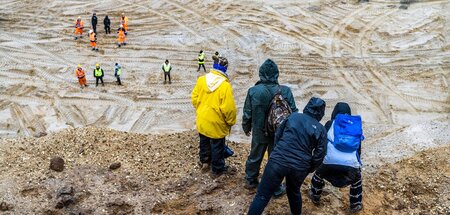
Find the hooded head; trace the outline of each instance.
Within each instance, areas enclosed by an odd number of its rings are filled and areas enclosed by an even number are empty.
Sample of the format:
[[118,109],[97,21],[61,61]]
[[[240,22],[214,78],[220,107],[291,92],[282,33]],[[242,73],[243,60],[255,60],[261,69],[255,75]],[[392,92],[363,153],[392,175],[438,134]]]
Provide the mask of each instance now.
[[326,104],[324,100],[320,99],[321,98],[312,97],[307,104],[303,110],[303,113],[308,115],[314,118],[319,121],[323,118],[325,112],[325,108]]
[[169,62],[168,58],[167,60],[166,58],[165,63],[168,64]]
[[115,67],[118,68],[122,67],[121,66],[119,63],[115,63]]
[[277,64],[270,59],[268,59],[260,66],[259,70],[259,74],[260,80],[257,84],[261,83],[272,84],[278,84],[278,82],[279,72]]
[[227,58],[223,57],[219,57],[218,62],[213,65],[213,68],[220,71],[224,73],[226,73],[228,65],[228,61]]
[[334,120],[338,113],[339,114],[344,114],[351,115],[351,111],[350,106],[346,103],[342,102],[338,102],[334,108],[331,116],[331,120]]

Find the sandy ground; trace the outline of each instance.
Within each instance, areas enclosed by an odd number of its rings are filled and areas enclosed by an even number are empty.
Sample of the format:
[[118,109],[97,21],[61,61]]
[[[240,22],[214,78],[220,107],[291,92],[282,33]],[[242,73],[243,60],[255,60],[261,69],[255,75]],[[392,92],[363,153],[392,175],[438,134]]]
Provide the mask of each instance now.
[[[448,121],[450,107],[449,88],[450,42],[449,37],[450,4],[446,1],[422,1],[411,4],[407,10],[399,9],[399,1],[375,1],[364,4],[356,4],[351,1],[255,1],[222,1],[221,5],[210,1],[76,1],[4,1],[1,6],[0,69],[0,136],[35,135],[41,132],[50,132],[69,127],[80,127],[91,125],[141,133],[178,131],[194,128],[195,117],[190,101],[190,93],[198,76],[195,59],[200,48],[207,52],[207,68],[211,67],[211,55],[217,50],[230,60],[229,70],[238,108],[242,108],[247,89],[257,81],[259,65],[268,57],[276,61],[281,69],[280,82],[291,87],[299,107],[303,107],[311,96],[319,96],[327,100],[327,117],[337,101],[349,101],[355,113],[362,115],[365,123],[374,123],[405,126],[437,119]],[[86,23],[86,32],[90,27],[91,11],[96,11],[101,24],[106,13],[112,18],[112,29],[117,28],[119,14],[125,11],[131,20],[127,47],[117,49],[115,34],[105,36],[102,25],[98,26],[99,54],[90,50],[87,35],[81,40],[73,41],[73,20],[80,15]],[[91,71],[97,61],[106,71],[106,87],[95,88]],[[89,88],[80,91],[74,72],[77,64],[81,64],[88,72]],[[172,85],[163,85],[161,65],[168,58],[174,67]],[[116,86],[112,68],[116,61],[123,65],[123,87]],[[231,139],[249,142],[242,135],[240,126],[234,126]]]
[[[240,120],[247,89],[257,81],[259,65],[269,57],[278,63],[281,71],[280,82],[291,87],[300,110],[311,96],[319,96],[327,102],[326,121],[337,102],[344,101],[350,104],[354,113],[362,115],[366,140],[363,144],[364,169],[370,181],[387,183],[384,188],[368,185],[376,195],[368,197],[368,214],[376,213],[378,208],[383,214],[446,214],[439,207],[448,208],[448,185],[442,192],[434,191],[429,195],[445,196],[434,201],[435,196],[402,194],[406,206],[388,206],[389,202],[401,201],[393,193],[403,192],[401,186],[414,186],[407,174],[435,177],[437,182],[449,182],[448,177],[433,175],[436,171],[424,167],[417,159],[430,155],[438,157],[425,162],[430,165],[445,164],[437,173],[447,174],[450,139],[450,92],[448,84],[450,80],[450,2],[442,0],[416,1],[410,5],[391,0],[379,0],[357,5],[354,1],[287,1],[209,1],[172,0],[154,1],[131,0],[107,1],[22,1],[4,0],[0,6],[0,136],[8,139],[1,140],[1,163],[0,198],[13,204],[20,214],[41,213],[44,208],[53,213],[54,191],[64,184],[76,184],[77,194],[82,189],[103,189],[109,194],[101,195],[101,190],[95,190],[85,196],[86,202],[78,206],[82,209],[94,210],[94,214],[115,213],[104,205],[96,209],[89,206],[91,202],[101,199],[101,204],[122,205],[114,200],[132,201],[123,205],[138,214],[159,213],[174,207],[179,214],[189,205],[194,205],[187,213],[242,213],[252,197],[240,189],[242,172],[231,178],[216,192],[203,196],[202,186],[190,176],[208,180],[209,186],[214,186],[215,181],[195,172],[195,136],[190,130],[195,128],[195,114],[190,102],[190,93],[198,77],[196,59],[199,50],[204,49],[207,55],[207,68],[211,67],[211,55],[217,50],[230,61],[229,73],[239,111],[238,122],[228,139],[241,143],[249,143],[250,139],[244,136],[240,126]],[[116,175],[103,169],[111,160],[104,160],[99,164],[90,160],[117,156],[113,148],[95,145],[112,141],[116,135],[126,138],[144,138],[148,148],[152,142],[160,143],[153,147],[162,147],[165,139],[146,134],[171,134],[185,131],[190,138],[190,169],[159,168],[155,163],[150,165],[159,174],[169,171],[163,178],[147,175],[139,180],[139,169],[133,169]],[[91,52],[86,35],[81,40],[73,41],[73,22],[77,16],[81,16],[89,29],[92,11],[97,12],[101,24],[106,13],[111,17],[113,33],[118,26],[118,16],[124,11],[131,20],[127,46],[117,49],[115,34],[105,36],[102,24],[97,27],[100,53]],[[69,170],[58,175],[47,170],[49,157],[62,153],[70,162]],[[92,156],[80,161],[73,158],[80,148],[81,142],[101,148],[102,157]],[[106,71],[106,87],[96,87],[91,73],[97,61]],[[76,64],[81,64],[87,70],[89,87],[81,91],[74,74]],[[165,59],[170,59],[173,69],[173,85],[163,85],[163,75],[160,68]],[[113,66],[117,62],[123,65],[123,86],[114,85]],[[116,130],[130,133],[111,133],[104,142],[93,137],[99,128]],[[248,144],[237,144],[237,149],[242,150],[239,159],[231,161],[241,171]],[[390,171],[397,171],[404,180],[396,184],[389,184],[392,174],[380,174],[385,167]],[[319,211],[326,213],[342,213],[345,204],[333,202],[332,206]],[[133,191],[135,185],[126,185],[128,173],[136,177],[130,183],[151,183],[139,186],[139,192]],[[272,214],[286,213],[286,199],[275,202],[284,210],[274,208]],[[163,185],[169,183],[191,183],[187,188],[178,188],[172,193],[173,184]],[[220,192],[229,197],[226,203],[213,202]],[[232,207],[233,195],[228,192],[237,192],[241,200]],[[42,135],[46,133],[60,141],[47,137],[42,139],[22,138]],[[166,156],[173,160],[179,155],[176,148]],[[338,191],[330,191],[341,200],[347,199]],[[124,182],[125,186],[115,193],[113,187]],[[307,213],[316,213],[311,204],[307,206]],[[123,138],[116,146],[131,144]],[[433,197],[426,207],[417,206]],[[228,186],[237,187],[238,191],[226,191]],[[101,177],[112,177],[110,185]],[[434,209],[433,213],[424,210],[428,206]],[[83,127],[92,128],[95,132],[91,133]],[[18,151],[14,142],[23,146]],[[34,201],[30,206],[23,206],[28,201]],[[30,192],[24,190],[29,181]],[[43,195],[53,196],[43,201]],[[187,182],[179,181],[189,175]],[[180,141],[171,142],[166,143],[171,146]],[[40,159],[29,163],[26,159]],[[75,181],[86,176],[86,181]],[[35,144],[44,144],[42,150]],[[73,138],[67,142],[66,134]],[[401,173],[403,167],[410,170]],[[418,184],[427,184],[425,179]],[[42,202],[43,207],[34,207]]]

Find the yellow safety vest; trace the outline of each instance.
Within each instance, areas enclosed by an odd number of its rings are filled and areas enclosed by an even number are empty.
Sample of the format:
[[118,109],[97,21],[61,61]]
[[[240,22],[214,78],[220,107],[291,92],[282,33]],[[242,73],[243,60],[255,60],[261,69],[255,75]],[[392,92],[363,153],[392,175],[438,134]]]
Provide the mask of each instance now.
[[164,72],[169,72],[170,70],[170,66],[171,68],[170,62],[169,64],[165,64],[164,62],[163,67]]
[[99,77],[103,75],[103,72],[101,68],[97,69],[97,67],[94,71],[94,75],[95,77]]
[[205,55],[206,54],[203,53],[199,54],[198,59],[198,64],[204,64],[204,61]]

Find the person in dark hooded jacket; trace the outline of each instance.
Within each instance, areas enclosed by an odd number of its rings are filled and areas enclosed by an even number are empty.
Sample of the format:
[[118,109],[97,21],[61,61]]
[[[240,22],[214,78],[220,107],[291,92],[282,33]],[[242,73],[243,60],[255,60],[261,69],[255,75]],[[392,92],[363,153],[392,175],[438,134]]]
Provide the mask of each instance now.
[[[252,134],[251,150],[246,161],[245,177],[246,181],[246,188],[253,189],[258,186],[258,178],[261,164],[266,150],[271,154],[274,144],[274,140],[272,136],[265,134],[265,121],[268,114],[268,107],[275,93],[280,89],[283,97],[288,102],[291,109],[294,113],[298,111],[291,91],[289,87],[280,85],[278,84],[279,71],[277,66],[271,59],[267,59],[261,66],[259,69],[259,74],[260,80],[252,87],[248,91],[243,110],[242,126],[245,133],[248,137]],[[278,195],[283,193],[283,189],[280,189],[276,194]]]
[[97,22],[97,18],[96,13],[93,13],[93,15],[91,19],[92,28],[95,34],[96,32],[97,34],[96,30],[96,26],[98,21]]
[[104,25],[105,32],[106,34],[110,34],[111,33],[110,26],[111,22],[108,16],[109,15],[106,15],[103,21]]
[[325,129],[320,122],[324,114],[326,104],[322,99],[313,97],[309,101],[302,113],[292,113],[280,126],[277,130],[275,136],[275,147],[269,158],[269,160],[266,166],[257,192],[249,209],[248,215],[261,215],[275,191],[284,178],[286,179],[286,190],[291,211],[291,214],[297,215],[301,213],[302,202],[301,197],[300,188],[307,175],[312,172],[321,164],[326,151],[327,138]]
[[333,124],[335,119],[338,114],[344,114],[351,115],[351,111],[350,107],[347,103],[339,102],[336,105],[332,113],[331,120],[326,123],[327,135],[328,140],[327,147],[327,152],[323,161],[323,163],[316,171],[311,180],[311,187],[308,193],[308,197],[312,200],[314,204],[319,205],[322,191],[325,184],[324,180],[326,180],[336,187],[345,187],[350,185],[350,191],[349,195],[350,201],[350,211],[356,212],[362,209],[362,178],[360,169],[361,165],[360,157],[361,153],[361,144],[359,145],[359,149],[354,152],[343,152],[334,147],[332,143],[334,139],[334,131]]

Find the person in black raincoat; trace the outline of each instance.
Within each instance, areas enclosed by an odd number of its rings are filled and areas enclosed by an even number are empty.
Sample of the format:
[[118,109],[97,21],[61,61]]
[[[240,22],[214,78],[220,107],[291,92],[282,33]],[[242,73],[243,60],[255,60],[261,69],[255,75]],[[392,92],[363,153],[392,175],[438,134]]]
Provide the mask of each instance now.
[[312,172],[321,164],[326,152],[327,137],[325,127],[319,122],[324,114],[326,104],[322,99],[313,97],[309,101],[302,113],[293,113],[280,125],[275,134],[275,147],[269,158],[269,160],[266,166],[257,192],[249,209],[248,215],[261,215],[276,190],[285,177],[286,180],[286,191],[291,211],[291,214],[297,215],[301,213],[302,202],[300,188],[307,175]]
[[93,15],[91,19],[92,28],[95,34],[96,33],[97,35],[96,28],[97,22],[97,18],[96,13],[93,13]]
[[111,33],[111,29],[110,26],[111,22],[108,16],[106,15],[103,21],[104,25],[105,32],[106,34],[110,34]]
[[[291,109],[294,113],[298,111],[291,91],[289,87],[280,85],[278,84],[279,71],[277,66],[271,59],[267,59],[261,66],[259,69],[259,74],[260,80],[252,87],[248,91],[243,110],[242,126],[245,133],[248,136],[252,135],[251,149],[246,162],[245,176],[246,182],[246,188],[253,189],[258,186],[258,179],[260,168],[265,152],[271,153],[274,145],[274,140],[273,135],[265,135],[265,123],[270,103],[278,89],[280,88],[282,96],[288,102]],[[284,193],[282,188],[275,193],[278,195]]]
[[349,197],[350,201],[350,212],[356,212],[362,210],[362,196],[363,194],[361,170],[361,162],[360,158],[361,154],[361,143],[359,146],[358,150],[354,152],[342,152],[335,148],[332,143],[334,139],[334,133],[333,122],[338,114],[344,114],[351,115],[351,111],[350,107],[347,103],[339,102],[336,105],[332,113],[331,118],[325,125],[328,137],[327,150],[323,163],[316,171],[311,180],[311,187],[308,193],[308,196],[314,204],[319,205],[322,190],[325,185],[324,179],[329,182],[334,186],[342,188],[350,185]]

